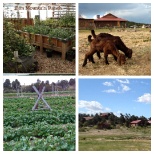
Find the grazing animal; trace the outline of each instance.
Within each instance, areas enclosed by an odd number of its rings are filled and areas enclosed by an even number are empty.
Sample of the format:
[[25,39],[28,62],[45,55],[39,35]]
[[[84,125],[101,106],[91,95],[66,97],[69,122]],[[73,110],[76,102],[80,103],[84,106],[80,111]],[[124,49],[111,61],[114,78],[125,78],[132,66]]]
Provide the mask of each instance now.
[[112,54],[113,55],[115,60],[117,60],[118,64],[121,65],[125,63],[126,59],[125,60],[125,55],[120,53],[119,52],[116,47],[112,40],[111,40],[107,38],[101,39],[99,42],[95,39],[91,40],[91,37],[93,36],[89,35],[88,37],[88,41],[91,42],[90,45],[90,51],[87,53],[85,55],[84,61],[82,66],[84,67],[87,63],[87,59],[93,63],[95,63],[93,58],[93,54],[97,52],[104,52],[105,63],[108,64],[109,64],[107,57],[108,57],[108,54]]
[[[106,33],[101,33],[97,35],[96,35],[94,30],[91,30],[91,33],[94,39],[96,39],[96,42],[98,42],[103,39],[106,38],[107,38],[113,41],[117,49],[122,51],[123,53],[124,51],[125,56],[129,58],[133,57],[132,56],[132,51],[133,53],[132,49],[131,49],[127,47],[126,46],[119,36],[114,36],[110,34]],[[100,52],[98,52],[97,55],[100,59],[101,56],[100,55]]]

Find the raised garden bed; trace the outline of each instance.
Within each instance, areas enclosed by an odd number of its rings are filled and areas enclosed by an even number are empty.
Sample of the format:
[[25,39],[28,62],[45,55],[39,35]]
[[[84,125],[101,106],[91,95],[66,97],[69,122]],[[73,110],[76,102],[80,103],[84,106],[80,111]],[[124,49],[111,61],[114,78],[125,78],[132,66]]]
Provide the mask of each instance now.
[[[35,45],[40,47],[40,52],[43,52],[43,48],[50,49],[57,51],[62,53],[62,59],[65,59],[66,55],[66,52],[70,50],[72,46],[72,40],[74,39],[64,39],[52,38],[46,35],[37,34],[33,34],[26,32],[21,32],[21,36],[22,36],[28,40],[32,45]],[[75,40],[75,37],[74,38]]]

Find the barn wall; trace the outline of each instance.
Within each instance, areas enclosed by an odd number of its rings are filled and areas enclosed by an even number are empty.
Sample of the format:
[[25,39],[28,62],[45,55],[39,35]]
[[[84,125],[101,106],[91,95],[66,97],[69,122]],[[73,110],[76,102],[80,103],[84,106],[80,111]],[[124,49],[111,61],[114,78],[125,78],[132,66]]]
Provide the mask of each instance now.
[[125,27],[125,22],[115,21],[95,21],[96,28],[103,27],[107,27],[105,26],[110,27],[115,27],[113,26],[118,27]]
[[94,20],[92,19],[87,20],[89,19],[79,19],[79,29],[94,29],[95,27]]
[[117,26],[117,22],[109,21],[98,21],[100,22],[96,21],[95,20],[95,24],[97,28],[102,27],[109,26],[107,27]]

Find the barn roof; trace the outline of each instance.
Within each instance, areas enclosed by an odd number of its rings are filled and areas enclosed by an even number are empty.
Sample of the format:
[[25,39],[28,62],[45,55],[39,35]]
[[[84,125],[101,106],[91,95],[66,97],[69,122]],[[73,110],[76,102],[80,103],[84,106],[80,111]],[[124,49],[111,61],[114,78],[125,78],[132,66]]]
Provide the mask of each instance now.
[[151,124],[151,120],[149,120],[148,123]]
[[80,19],[86,19],[84,18],[83,18],[81,14],[79,16]]
[[141,120],[134,120],[136,121],[132,121],[131,124],[136,124],[141,122]]
[[96,21],[127,21],[127,20],[120,18],[110,13],[108,14],[103,16],[97,19],[94,20]]
[[111,113],[100,113],[100,116],[107,116]]
[[85,117],[84,116],[85,120],[90,120],[94,118],[92,117]]

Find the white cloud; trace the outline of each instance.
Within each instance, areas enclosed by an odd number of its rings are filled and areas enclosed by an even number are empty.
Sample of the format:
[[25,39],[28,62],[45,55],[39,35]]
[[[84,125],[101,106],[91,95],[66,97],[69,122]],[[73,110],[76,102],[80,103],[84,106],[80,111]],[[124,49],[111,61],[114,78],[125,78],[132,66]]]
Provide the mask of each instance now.
[[114,89],[108,89],[110,90],[105,90],[102,92],[111,93],[116,93],[118,92]]
[[118,79],[116,80],[120,83],[129,84],[129,80],[128,79],[122,80]]
[[101,104],[99,102],[95,101],[88,101],[80,100],[79,103],[79,108],[83,108],[97,110],[102,110],[103,108]]
[[103,85],[108,86],[112,86],[114,85],[110,82],[104,82]]
[[103,112],[110,111],[110,108],[106,108],[108,107],[104,108],[102,105],[102,104],[96,101],[90,101],[80,100],[79,103],[79,107],[80,111],[88,114],[92,114],[99,113]]
[[114,116],[115,115],[118,117],[120,117],[120,113],[123,113],[120,111],[116,111],[118,112],[114,112]]
[[147,103],[151,103],[151,94],[150,93],[146,93],[142,95],[143,96],[138,97],[137,102],[145,103],[149,104]]
[[123,84],[121,84],[122,90],[123,92],[128,91],[131,89],[127,86]]
[[107,107],[104,109],[107,111],[111,111],[111,109]]

